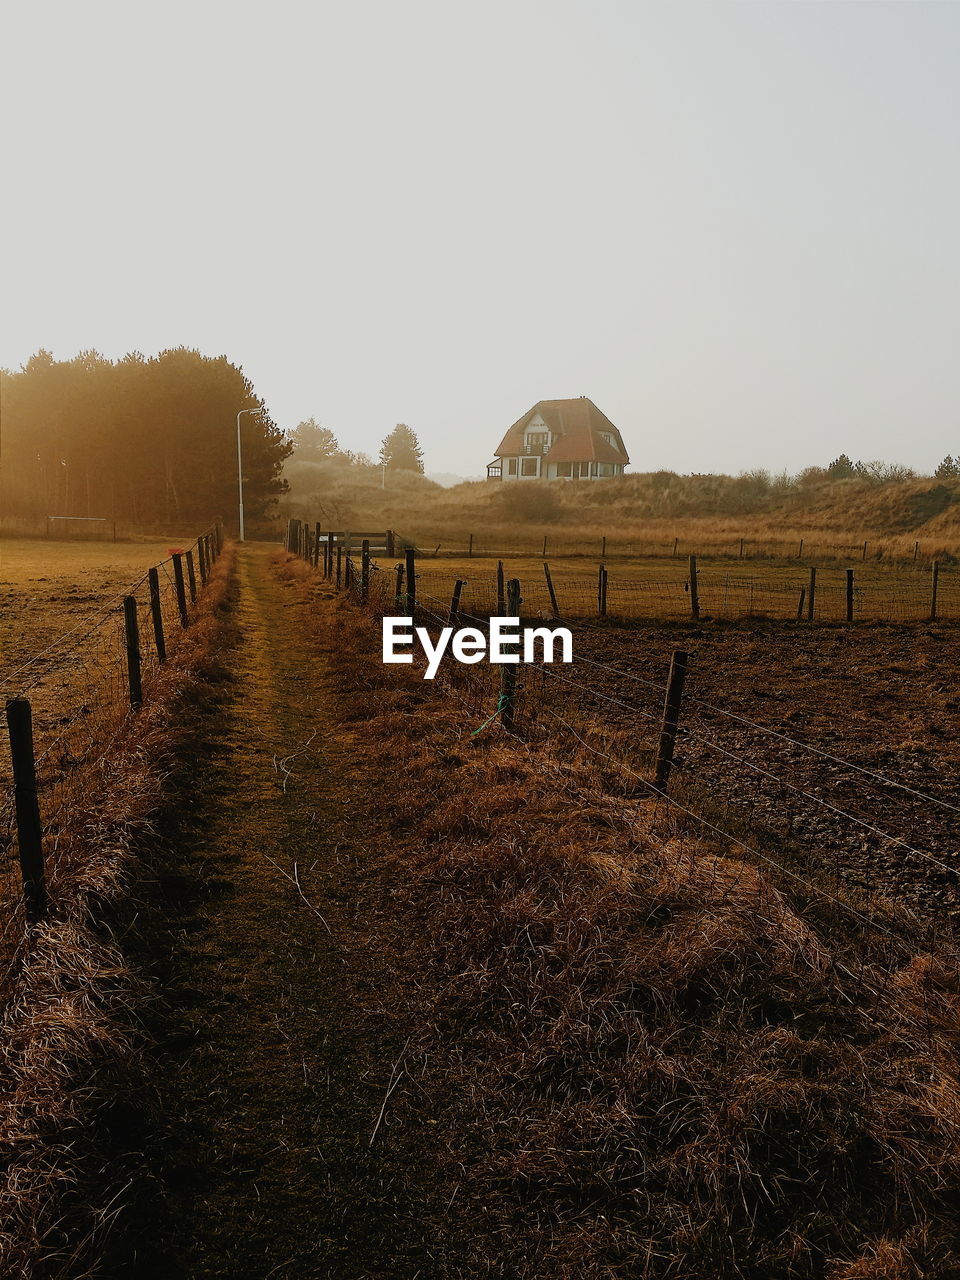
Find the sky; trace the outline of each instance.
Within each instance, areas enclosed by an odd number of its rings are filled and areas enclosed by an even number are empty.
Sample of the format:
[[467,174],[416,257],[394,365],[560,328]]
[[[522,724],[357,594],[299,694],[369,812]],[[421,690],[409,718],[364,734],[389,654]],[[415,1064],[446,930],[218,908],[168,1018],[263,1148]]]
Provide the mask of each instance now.
[[343,446],[372,453],[397,421],[419,433],[429,470],[481,475],[505,429],[538,400],[587,395],[621,428],[635,470],[794,472],[844,453],[930,469],[960,443],[960,3],[783,0],[401,0],[122,3],[41,1],[5,7],[0,118],[0,366],[14,370],[42,346],[62,360],[91,347],[110,357],[186,345],[240,364],[284,430],[311,416],[335,432]]

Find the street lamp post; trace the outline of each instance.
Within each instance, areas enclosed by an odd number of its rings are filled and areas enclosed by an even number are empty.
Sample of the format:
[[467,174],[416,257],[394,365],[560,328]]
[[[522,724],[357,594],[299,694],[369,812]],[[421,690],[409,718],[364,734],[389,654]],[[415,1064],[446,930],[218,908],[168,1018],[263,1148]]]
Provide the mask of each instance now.
[[244,413],[257,414],[264,412],[264,404],[257,407],[240,410],[237,415],[237,455],[238,477],[239,509],[239,541],[244,543],[244,516],[241,439],[240,418]]

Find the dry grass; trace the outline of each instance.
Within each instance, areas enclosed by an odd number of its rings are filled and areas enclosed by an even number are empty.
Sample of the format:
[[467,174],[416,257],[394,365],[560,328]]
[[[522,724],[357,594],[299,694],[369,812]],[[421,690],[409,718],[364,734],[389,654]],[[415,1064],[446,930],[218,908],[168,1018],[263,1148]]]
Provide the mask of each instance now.
[[217,613],[226,592],[232,553],[217,561],[207,587],[201,616],[184,636],[150,686],[150,695],[138,716],[123,716],[106,754],[82,766],[83,779],[73,777],[69,821],[60,829],[51,890],[52,914],[23,948],[10,999],[3,1010],[0,1058],[0,1145],[3,1155],[0,1189],[0,1272],[7,1277],[93,1274],[97,1253],[123,1195],[120,1171],[98,1170],[96,1193],[90,1194],[87,1148],[91,1123],[129,1099],[138,1076],[136,1005],[144,997],[138,981],[126,966],[114,932],[129,914],[139,852],[152,835],[177,734],[174,712],[195,686],[222,624]]
[[[462,1183],[447,1225],[472,1247],[471,1277],[748,1277],[752,1280],[944,1280],[955,1276],[960,1236],[960,1004],[955,956],[906,953],[832,933],[727,846],[703,843],[644,799],[624,800],[590,760],[531,749],[494,731],[471,737],[476,722],[411,670],[380,665],[369,621],[345,602],[331,602],[323,625],[337,629],[339,673],[345,688],[344,728],[364,751],[379,753],[388,783],[381,794],[422,933],[416,947],[428,1020],[418,1049],[433,1066],[428,1078]],[[310,580],[306,567],[288,562],[283,572]]]
[[92,615],[144,573],[145,567],[168,558],[170,550],[192,545],[193,536],[183,541],[159,539],[125,543],[27,539],[0,539],[0,674],[22,662],[84,616]]
[[878,486],[857,480],[827,482],[807,487],[742,491],[731,477],[675,477],[664,487],[657,475],[629,474],[623,478],[575,484],[468,483],[449,489],[407,484],[391,489],[358,482],[332,503],[322,484],[316,495],[297,485],[289,513],[336,528],[394,528],[421,548],[462,554],[472,533],[476,547],[489,554],[535,554],[546,533],[554,554],[594,554],[606,537],[608,554],[669,555],[677,539],[683,552],[715,556],[738,556],[741,537],[748,557],[794,557],[803,538],[805,555],[824,563],[848,559],[867,541],[869,556],[912,560],[916,542],[922,562],[960,556],[960,484],[925,478]]

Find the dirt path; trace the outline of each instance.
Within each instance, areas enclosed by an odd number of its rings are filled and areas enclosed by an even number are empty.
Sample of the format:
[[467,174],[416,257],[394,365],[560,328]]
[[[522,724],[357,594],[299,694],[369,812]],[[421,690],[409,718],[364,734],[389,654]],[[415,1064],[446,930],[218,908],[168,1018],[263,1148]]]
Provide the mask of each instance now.
[[[241,636],[227,657],[228,674],[216,713],[204,716],[190,812],[173,842],[163,880],[162,933],[152,939],[155,976],[168,1001],[157,1020],[162,1050],[156,1085],[164,1121],[147,1139],[151,1169],[127,1266],[141,1277],[338,1277],[424,1277],[440,1274],[426,1238],[431,1208],[446,1192],[431,1186],[429,1120],[418,1114],[414,1066],[404,1059],[406,1000],[401,976],[404,922],[392,918],[389,876],[378,857],[383,842],[367,798],[378,784],[331,726],[329,679],[315,633],[315,614],[299,590],[275,578],[265,548],[247,547],[241,555],[235,608]],[[377,1118],[403,1061],[403,1080]]]

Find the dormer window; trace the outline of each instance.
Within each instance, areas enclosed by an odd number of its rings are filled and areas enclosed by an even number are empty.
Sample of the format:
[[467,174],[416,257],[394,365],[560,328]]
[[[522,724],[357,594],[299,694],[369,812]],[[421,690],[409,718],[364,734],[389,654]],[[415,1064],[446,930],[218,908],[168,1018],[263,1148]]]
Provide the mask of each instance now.
[[545,431],[543,432],[529,432],[526,436],[526,448],[528,453],[543,453],[547,451],[549,438],[549,433]]

